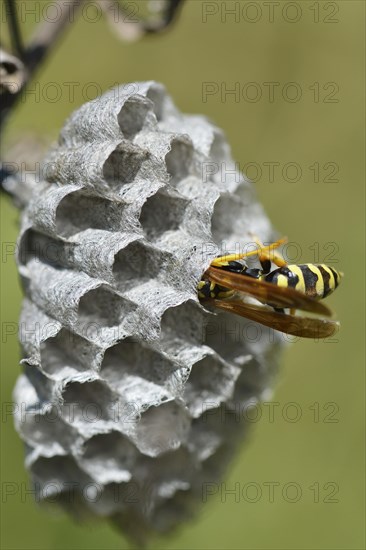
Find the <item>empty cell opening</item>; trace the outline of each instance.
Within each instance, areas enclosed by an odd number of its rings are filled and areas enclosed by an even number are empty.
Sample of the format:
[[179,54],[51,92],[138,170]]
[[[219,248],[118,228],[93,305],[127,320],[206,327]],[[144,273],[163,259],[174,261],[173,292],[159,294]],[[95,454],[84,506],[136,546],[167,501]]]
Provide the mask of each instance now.
[[26,363],[24,366],[24,373],[31,384],[34,388],[36,392],[39,402],[37,406],[41,407],[44,403],[45,404],[49,403],[52,393],[54,385],[54,382],[45,376],[37,366]]
[[167,170],[171,178],[171,183],[174,184],[185,178],[190,172],[192,164],[193,152],[193,147],[188,137],[186,140],[180,139],[174,139],[171,143],[171,149],[165,158]]
[[165,94],[163,89],[159,87],[152,87],[147,91],[146,96],[153,102],[153,110],[157,119],[157,121],[161,121],[163,117],[164,111]]
[[215,133],[213,141],[210,148],[209,158],[220,163],[230,158],[230,149],[223,135],[219,133]]
[[209,319],[205,328],[203,343],[213,349],[228,362],[233,362],[239,365],[246,361],[252,350],[252,345],[260,341],[267,329],[256,323],[236,315],[220,311],[216,311],[217,315]]
[[56,267],[68,265],[68,258],[71,251],[71,245],[68,244],[38,232],[32,229],[28,229],[23,235],[21,239],[19,253],[19,260],[22,264],[26,264],[33,259],[37,259],[43,263]]
[[[226,441],[209,457],[202,463],[201,478],[210,482],[214,482],[219,483],[222,479],[230,463],[232,462],[233,454],[239,444],[242,444],[244,440],[244,428],[239,419],[235,418],[235,414],[231,413],[231,417],[235,420],[229,419],[223,426],[226,430],[225,439],[229,440],[231,441]],[[229,431],[232,432],[229,437]]]
[[88,292],[80,299],[78,313],[80,323],[89,322],[95,326],[99,324],[104,327],[110,327],[119,325],[126,317],[135,311],[136,306],[105,288],[101,286]]
[[229,195],[221,195],[221,197],[216,201],[213,214],[211,220],[211,229],[213,238],[216,244],[220,245],[222,241],[228,239],[233,233],[235,229],[236,220],[240,219],[243,214],[243,205],[239,198]]
[[60,507],[68,514],[73,517],[82,518],[90,517],[90,510],[93,502],[97,503],[104,499],[104,490],[102,493],[98,492],[95,482],[91,481],[85,481],[81,487],[78,483],[75,487],[71,481],[65,483],[65,487],[59,489],[56,494],[52,494],[52,487],[48,498],[47,494],[48,492],[47,485],[42,493],[46,493],[44,496],[40,495],[40,499],[48,500],[53,505],[56,503]]
[[118,287],[125,291],[136,285],[136,278],[140,284],[152,278],[155,279],[161,269],[161,265],[162,259],[161,254],[158,250],[154,250],[138,241],[134,241],[116,254],[113,269],[113,274]]
[[[204,437],[212,438],[213,443],[215,447],[215,451],[221,447],[222,441],[228,440],[232,432],[236,428],[240,429],[241,412],[240,407],[233,415],[233,411],[224,403],[215,408],[211,409],[206,409],[200,417],[196,418],[192,421],[192,431],[203,434]],[[201,434],[199,437],[202,438]]]
[[143,485],[149,488],[149,493],[153,492],[155,499],[169,499],[180,490],[188,490],[190,486],[190,481],[192,473],[197,465],[193,456],[184,446],[180,446],[177,450],[167,452],[157,457],[143,457],[139,462],[139,473],[143,481]]
[[157,407],[152,407],[142,414],[140,421],[136,427],[135,438],[137,447],[145,454],[149,456],[157,456],[164,452],[177,449],[186,440],[190,426],[190,421],[188,413],[180,406],[176,402],[172,401],[161,405]]
[[230,408],[223,404],[215,409],[208,410],[200,417],[192,421],[192,429],[195,431],[201,431],[209,436],[210,443],[206,443],[206,445],[211,445],[211,452],[206,454],[206,458],[202,454],[207,450],[203,447],[199,448],[198,451],[203,459],[201,479],[213,480],[217,477],[220,478],[229,461],[231,460],[232,454],[236,447],[244,441],[251,423],[245,422],[245,412],[243,416],[243,409],[239,406],[234,409]]
[[94,423],[100,420],[109,420],[114,418],[113,408],[116,398],[103,381],[96,380],[91,382],[71,382],[66,385],[62,393],[63,401],[63,418],[69,421],[76,421],[88,424]]
[[260,398],[263,391],[267,388],[270,383],[270,377],[263,364],[259,363],[255,358],[251,358],[247,363],[243,365],[241,374],[239,376],[235,386],[233,401],[243,403],[252,398],[256,400]]
[[118,122],[122,132],[126,138],[132,140],[136,134],[140,132],[144,125],[148,113],[152,111],[152,103],[141,96],[132,96],[128,99],[127,99],[120,112],[118,115]]
[[202,441],[202,438],[212,438],[215,443],[215,448],[219,448],[221,439],[220,434],[222,432],[225,419],[225,408],[220,405],[216,408],[205,410],[202,415],[192,420],[192,441],[196,442],[197,439]]
[[167,309],[163,315],[161,321],[161,340],[166,343],[174,343],[174,341],[188,341],[194,344],[203,343],[205,320],[205,315],[196,303],[190,300],[180,305]]
[[104,177],[109,184],[116,185],[131,183],[135,178],[140,169],[143,162],[149,157],[150,153],[133,144],[128,141],[124,141],[118,145],[105,162],[103,168],[103,173]]
[[22,437],[27,440],[27,443],[35,446],[40,445],[47,447],[57,447],[65,451],[69,449],[76,437],[73,428],[65,423],[60,416],[57,408],[48,409],[45,414],[34,413],[27,411],[26,415],[21,427],[22,433]]
[[181,482],[185,484],[189,481],[190,474],[192,470],[194,459],[191,454],[185,446],[181,446],[179,449],[165,453],[157,458],[143,457],[139,464],[141,476],[148,486],[155,486],[159,491],[159,486],[165,492],[164,497],[166,498],[174,492],[174,487],[169,488],[169,485],[177,484]]
[[97,435],[88,440],[84,445],[84,450],[82,460],[90,474],[101,483],[122,482],[130,481],[131,475],[131,471],[134,465],[138,452],[135,446],[126,438],[118,432],[114,431],[110,433]]
[[[136,486],[134,483],[124,482],[120,483],[108,482],[106,486],[105,484],[102,491],[95,491],[95,497],[91,491],[90,497],[85,501],[88,508],[92,510],[93,515],[101,517],[115,517],[117,513],[129,506],[131,501],[131,495],[136,492]],[[103,483],[97,479],[99,478],[96,478],[98,483]],[[80,508],[76,511],[78,512]]]
[[158,192],[146,201],[142,209],[140,217],[140,222],[146,236],[149,240],[154,240],[159,238],[164,232],[177,230],[180,226],[184,217],[186,208],[189,201],[185,199],[169,196]]
[[[207,414],[203,413],[198,419],[194,419],[192,423],[192,427],[189,440],[189,450],[201,461],[206,460],[216,452],[222,441],[221,436],[209,427],[208,424]],[[216,415],[215,409],[210,409],[208,413]],[[205,420],[202,422],[202,417]]]
[[139,341],[134,338],[129,337],[106,351],[101,368],[101,376],[111,383],[117,380],[120,380],[122,375],[136,375],[154,383],[163,385],[175,372],[179,368],[177,366],[162,355],[154,350],[144,345]]
[[248,231],[253,220],[244,219],[246,210],[243,198],[236,195],[232,195],[224,194],[216,201],[213,214],[211,220],[211,226],[212,236],[217,245],[220,245],[222,241],[230,238],[234,234],[239,234],[244,236]]
[[30,285],[30,280],[27,275],[26,277],[25,275],[20,273],[20,279],[23,290],[25,295],[27,296],[31,296]]
[[197,501],[194,495],[188,488],[184,489],[177,489],[173,496],[160,502],[153,512],[152,519],[154,530],[161,533],[166,533],[173,530],[184,521],[193,520],[195,513],[195,507],[197,507]]
[[108,231],[117,231],[121,229],[122,225],[122,219],[124,210],[123,205],[97,197],[88,196],[79,191],[77,191],[66,196],[60,203],[57,209],[56,216],[56,227],[59,234],[65,237],[69,237],[82,231],[89,229],[100,229]]
[[[31,468],[32,473],[40,484],[39,490],[41,499],[45,499],[57,496],[64,491],[73,491],[82,492],[84,487],[92,482],[92,479],[83,472],[76,463],[74,459],[69,456],[58,455],[50,457],[39,457],[34,463]],[[70,481],[77,482],[70,489]]]
[[58,378],[62,379],[66,376],[78,372],[90,370],[96,362],[96,358],[98,354],[98,348],[83,338],[63,328],[55,337],[49,338],[41,344],[41,363],[44,371]]
[[193,417],[199,417],[206,409],[210,409],[218,407],[222,401],[228,398],[233,393],[236,376],[233,370],[221,363],[216,358],[208,356],[195,363],[192,367],[190,375],[185,387],[184,398]]

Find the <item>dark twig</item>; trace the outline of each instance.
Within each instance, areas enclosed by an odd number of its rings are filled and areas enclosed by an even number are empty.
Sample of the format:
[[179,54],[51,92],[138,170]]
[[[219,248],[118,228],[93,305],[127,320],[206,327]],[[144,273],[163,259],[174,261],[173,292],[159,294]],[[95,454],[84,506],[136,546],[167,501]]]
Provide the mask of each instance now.
[[25,76],[25,69],[24,65],[20,59],[10,54],[0,47],[0,94],[7,92],[12,94],[17,92],[19,88],[22,84],[24,80]]
[[[0,114],[0,131],[9,114],[36,71],[54,46],[61,33],[74,18],[77,11],[85,0],[72,0],[68,2],[57,0],[59,16],[56,21],[44,21],[38,25],[30,43],[24,50],[18,24],[15,0],[5,0],[9,16],[10,33],[14,47],[24,64],[24,74],[18,89],[13,88],[9,91],[5,86],[1,97]],[[146,20],[138,19],[134,21],[128,20],[128,13],[123,4],[116,0],[97,0],[99,4],[108,17],[109,21],[117,31],[120,38],[129,41],[140,39],[146,33],[157,33],[168,27],[175,17],[184,0],[166,0],[166,6],[160,19],[150,18]]]
[[98,3],[105,15],[109,24],[116,33],[119,38],[128,41],[135,41],[139,39],[143,36],[144,32],[139,19],[130,19],[131,15],[124,9],[123,4],[120,4],[118,0],[98,0]]
[[17,9],[16,4],[16,0],[5,0],[5,10],[6,16],[9,21],[9,27],[10,33],[11,45],[13,49],[13,53],[23,60],[24,54],[24,47],[18,21]]
[[165,8],[161,16],[157,21],[154,16],[147,19],[137,18],[133,20],[133,15],[129,13],[127,8],[128,4],[125,5],[117,0],[98,0],[98,4],[105,13],[109,23],[121,39],[130,41],[134,41],[140,38],[147,33],[158,33],[167,28],[174,20],[178,12],[178,8],[183,4],[184,0],[165,0]]
[[58,0],[60,17],[54,21],[44,21],[38,25],[32,39],[24,52],[23,57],[25,68],[25,76],[23,81],[16,93],[5,92],[1,97],[0,116],[0,130],[9,113],[16,103],[24,89],[41,63],[50,52],[61,33],[71,20],[72,22],[76,12],[84,0],[74,0],[71,2],[65,2],[62,0]]
[[8,189],[5,183],[7,179],[13,176],[12,172],[2,163],[0,163],[0,187],[2,192],[11,197],[13,196],[11,193]]
[[145,32],[153,33],[162,31],[166,28],[173,22],[177,15],[180,8],[183,4],[184,0],[167,0],[167,5],[164,12],[163,16],[161,20],[157,22],[151,23],[148,21],[145,23],[144,28]]
[[31,76],[38,66],[50,52],[62,32],[74,18],[77,11],[85,0],[72,0],[72,2],[64,2],[64,0],[57,0],[60,8],[60,17],[54,21],[44,21],[38,25],[29,45],[26,52],[26,65]]

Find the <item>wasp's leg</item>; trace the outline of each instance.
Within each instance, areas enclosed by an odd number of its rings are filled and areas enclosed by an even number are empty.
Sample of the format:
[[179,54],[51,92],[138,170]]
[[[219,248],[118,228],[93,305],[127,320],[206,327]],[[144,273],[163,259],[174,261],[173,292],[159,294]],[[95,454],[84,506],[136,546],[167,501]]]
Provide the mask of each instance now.
[[206,299],[210,298],[215,299],[223,299],[228,298],[234,295],[235,291],[232,290],[217,284],[211,281],[207,280],[201,280],[197,286],[198,297],[201,299]]
[[274,308],[276,307],[273,308],[275,312],[279,313],[283,313],[283,314],[285,313],[285,309],[283,308]]
[[257,279],[260,279],[263,274],[263,270],[256,268],[249,268],[241,263],[236,261],[232,261],[225,263],[218,268],[228,272],[238,274]]
[[263,270],[263,274],[266,275],[270,273],[271,269],[271,265],[272,261],[277,267],[283,267],[288,265],[288,264],[284,258],[279,254],[275,252],[273,252],[270,254],[264,253],[259,255],[259,260],[261,264]]
[[263,271],[261,269],[253,268],[247,268],[241,272],[245,276],[254,278],[260,280],[262,275],[263,275]]
[[288,240],[285,238],[280,239],[271,245],[265,247],[261,241],[255,236],[253,238],[259,249],[258,258],[261,264],[263,271],[263,275],[269,274],[271,269],[271,261],[278,267],[283,267],[288,265],[283,256],[273,250]]
[[[240,260],[251,256],[266,257],[263,259],[271,259],[274,254],[273,250],[288,241],[285,236],[274,243],[265,247],[258,239],[256,242],[258,248],[255,250],[241,254],[231,254],[217,257],[212,260],[211,266],[216,267],[221,267],[229,262],[234,261]],[[287,265],[286,263],[281,265]],[[285,261],[282,259],[283,263]]]
[[259,260],[262,268],[261,273],[261,275],[266,275],[270,273],[271,269],[271,260],[267,258],[261,257],[259,257]]
[[[274,307],[273,310],[279,313],[285,313],[285,309],[283,308],[278,308]],[[296,311],[296,309],[294,308],[290,308],[289,313],[289,315],[295,315]]]

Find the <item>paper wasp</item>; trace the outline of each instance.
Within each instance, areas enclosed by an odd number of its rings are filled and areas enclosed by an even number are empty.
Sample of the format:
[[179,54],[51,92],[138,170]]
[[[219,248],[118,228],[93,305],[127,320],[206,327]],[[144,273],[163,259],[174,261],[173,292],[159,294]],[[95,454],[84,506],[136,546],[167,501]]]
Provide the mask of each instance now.
[[[257,238],[255,241],[258,249],[242,254],[230,254],[214,258],[202,278],[197,288],[199,299],[218,308],[241,316],[288,334],[309,338],[325,338],[333,335],[339,326],[338,322],[322,318],[332,316],[332,311],[319,301],[327,296],[337,288],[343,274],[324,264],[314,264],[288,265],[284,259],[275,249],[288,241],[285,237],[265,247]],[[238,261],[256,255],[261,265],[261,269],[253,269]],[[295,315],[297,309],[321,315],[321,318],[299,316]],[[248,303],[248,297],[257,299],[262,305]],[[278,268],[271,271],[272,262]],[[289,308],[289,313],[284,312]]]

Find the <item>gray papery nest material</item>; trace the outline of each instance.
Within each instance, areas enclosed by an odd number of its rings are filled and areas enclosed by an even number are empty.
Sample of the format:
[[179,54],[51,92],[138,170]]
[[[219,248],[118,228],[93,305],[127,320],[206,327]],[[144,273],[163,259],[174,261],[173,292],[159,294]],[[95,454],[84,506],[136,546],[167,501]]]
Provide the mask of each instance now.
[[42,181],[35,181],[23,214],[17,261],[25,293],[20,325],[24,371],[15,385],[16,427],[26,444],[26,462],[40,500],[58,502],[77,515],[89,514],[109,518],[131,537],[141,541],[153,532],[165,533],[194,513],[195,503],[206,500],[248,429],[247,408],[270,395],[280,342],[274,332],[236,316],[208,311],[197,300],[196,285],[212,258],[219,253],[223,242],[228,250],[251,241],[250,232],[255,232],[265,241],[272,241],[273,233],[269,222],[254,195],[250,182],[238,172],[222,132],[203,117],[180,114],[161,84],[148,82],[123,85],[80,107],[66,122],[57,145],[44,161]]

